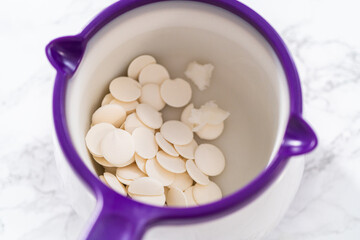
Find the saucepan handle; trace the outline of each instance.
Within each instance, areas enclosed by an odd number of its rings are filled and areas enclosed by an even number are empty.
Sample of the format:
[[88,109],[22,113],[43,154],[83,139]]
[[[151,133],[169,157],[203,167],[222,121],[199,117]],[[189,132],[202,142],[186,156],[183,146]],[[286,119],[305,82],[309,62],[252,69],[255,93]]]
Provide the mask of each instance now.
[[297,115],[291,115],[289,121],[280,151],[280,154],[284,156],[294,156],[304,154],[309,152],[313,150],[317,145],[318,141],[315,133],[306,121],[301,116]]
[[110,199],[106,199],[106,203],[102,199],[98,200],[95,212],[87,229],[81,239],[92,240],[97,240],[101,239],[112,240],[140,240],[148,226],[149,220],[146,214],[142,213],[141,207],[129,206],[128,202],[132,200],[128,199],[122,199],[125,201],[119,201],[119,199],[115,199],[111,202],[111,196]]

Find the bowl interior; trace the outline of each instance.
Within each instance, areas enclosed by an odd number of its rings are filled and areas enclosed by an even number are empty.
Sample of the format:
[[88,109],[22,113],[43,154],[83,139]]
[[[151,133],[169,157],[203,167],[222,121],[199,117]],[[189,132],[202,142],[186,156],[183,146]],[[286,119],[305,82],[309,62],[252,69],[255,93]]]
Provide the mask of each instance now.
[[[289,99],[286,79],[279,61],[271,47],[253,27],[238,17],[222,9],[201,3],[173,1],[153,4],[141,7],[119,16],[99,31],[89,42],[81,64],[73,77],[69,82],[66,95],[66,116],[70,133],[74,146],[85,163],[94,174],[102,172],[100,167],[94,163],[86,148],[84,138],[91,124],[91,115],[100,105],[102,97],[108,92],[108,85],[113,78],[126,74],[127,67],[132,59],[142,54],[151,54],[168,69],[172,78],[181,77],[185,79],[184,72],[188,63],[194,60],[204,63],[212,63],[215,67],[210,89],[200,92],[192,83],[193,95],[192,102],[198,107],[210,100],[215,100],[218,105],[232,114],[225,123],[225,130],[221,137],[211,142],[221,148],[225,154],[227,163],[225,171],[214,179],[221,187],[225,195],[238,190],[264,170],[276,153],[282,140],[289,114]],[[182,109],[174,109],[167,107],[164,111],[164,120],[179,118]]]

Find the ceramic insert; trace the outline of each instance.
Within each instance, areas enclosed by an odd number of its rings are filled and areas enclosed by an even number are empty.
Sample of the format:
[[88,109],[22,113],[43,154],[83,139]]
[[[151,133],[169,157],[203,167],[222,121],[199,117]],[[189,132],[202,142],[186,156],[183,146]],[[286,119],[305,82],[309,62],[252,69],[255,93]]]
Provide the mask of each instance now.
[[146,85],[144,84],[151,83],[160,84],[164,82],[166,80],[170,78],[169,74],[166,68],[163,66],[159,64],[150,64],[142,69],[139,76],[139,81],[141,85]]
[[[130,61],[143,54],[154,56],[169,72],[172,79],[178,77],[189,80],[183,73],[189,64],[195,60],[201,64],[210,63],[216,67],[212,73],[211,86],[201,93],[190,79],[193,93],[191,101],[198,108],[209,100],[215,100],[218,105],[232,114],[226,121],[225,128],[220,137],[210,141],[224,152],[227,164],[223,173],[213,179],[221,188],[224,195],[233,194],[252,180],[267,167],[273,157],[277,153],[283,137],[289,114],[289,104],[287,81],[278,58],[271,47],[260,33],[245,21],[222,9],[204,4],[196,4],[186,1],[177,1],[147,5],[117,17],[101,29],[89,41],[83,58],[74,76],[66,83],[65,116],[72,142],[81,159],[93,174],[102,174],[103,170],[92,158],[86,147],[84,137],[89,129],[91,115],[99,106],[101,99],[107,94],[110,81],[119,76],[126,76]],[[163,121],[179,119],[178,112],[166,106],[163,111]],[[194,133],[196,141],[200,144],[204,142]],[[208,19],[212,20],[210,25]]]
[[[94,112],[92,119],[92,126],[86,136],[86,144],[95,161],[104,168],[104,173],[99,177],[106,185],[122,195],[128,196],[137,201],[158,206],[186,207],[206,203],[220,199],[222,195],[221,190],[219,195],[218,186],[208,177],[220,175],[225,167],[225,158],[221,150],[213,144],[208,143],[198,145],[194,138],[194,131],[201,139],[214,139],[220,136],[224,128],[224,122],[230,115],[211,100],[198,109],[193,104],[189,104],[193,95],[190,83],[182,78],[169,79],[168,69],[157,63],[156,59],[149,55],[143,55],[134,59],[130,64],[128,70],[129,75],[117,77],[110,82],[109,89],[110,93],[106,94],[101,103],[101,107]],[[161,110],[166,106],[177,110],[181,116],[179,120],[173,119],[164,122]],[[210,79],[206,79],[206,85],[210,87]],[[199,188],[198,185],[205,186],[212,184],[207,188]],[[198,65],[197,70],[207,67]],[[112,115],[111,109],[115,109]],[[197,194],[193,195],[196,189]],[[221,124],[221,128],[216,127]]]
[[195,157],[195,150],[196,150],[198,146],[197,142],[193,139],[189,144],[183,145],[177,145],[175,144],[174,146],[176,150],[183,158],[188,159],[194,159]]

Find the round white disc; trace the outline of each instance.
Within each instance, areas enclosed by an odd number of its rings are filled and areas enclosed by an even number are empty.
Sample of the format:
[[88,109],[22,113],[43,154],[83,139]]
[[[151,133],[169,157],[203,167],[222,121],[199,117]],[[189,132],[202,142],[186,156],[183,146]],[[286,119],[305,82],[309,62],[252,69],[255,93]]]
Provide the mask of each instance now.
[[165,194],[161,194],[163,195],[155,196],[148,196],[136,195],[132,195],[131,198],[137,201],[151,205],[160,206],[164,206],[166,199]]
[[188,206],[196,206],[197,204],[194,199],[193,194],[193,186],[190,187],[184,191],[184,193],[188,203]]
[[128,190],[129,193],[138,195],[142,195],[151,196],[160,195],[164,194],[164,188],[159,181],[156,180],[150,177],[143,177],[137,179],[130,183]]
[[169,155],[163,151],[159,151],[156,155],[156,158],[159,164],[166,170],[173,173],[182,173],[186,172],[185,161],[179,157],[174,157]]
[[172,144],[168,142],[168,141],[164,139],[160,132],[158,132],[155,134],[155,138],[157,143],[162,150],[168,154],[172,156],[177,157],[179,156],[179,154],[175,149]]
[[194,159],[195,157],[195,151],[198,146],[197,142],[193,139],[189,144],[185,145],[174,145],[175,148],[178,153],[183,157],[187,159]]
[[104,175],[103,175],[109,187],[110,187],[115,191],[122,195],[127,196],[127,193],[125,188],[123,184],[119,182],[117,178],[113,174],[106,172],[105,171]]
[[210,124],[207,124],[199,130],[195,132],[201,139],[208,140],[214,140],[219,137],[222,133],[224,129],[224,122],[222,122],[222,123],[214,125]]
[[108,133],[103,139],[101,143],[101,150],[105,159],[110,163],[116,166],[124,165],[130,161],[133,161],[135,150],[133,139],[130,133],[129,133],[124,130],[119,129],[115,129]]
[[92,116],[92,124],[95,125],[99,123],[108,123],[112,124],[117,128],[119,128],[125,120],[126,116],[126,112],[123,107],[113,104],[109,104],[101,107],[96,110]]
[[93,156],[94,160],[99,164],[105,167],[115,167],[110,163],[105,159],[106,158],[100,157]]
[[113,97],[120,101],[127,102],[131,102],[137,100],[141,95],[141,85],[135,80],[131,78],[127,77],[119,77],[115,79],[110,83],[109,90]]
[[140,73],[142,69],[151,64],[155,64],[156,62],[155,58],[149,55],[143,55],[134,59],[130,64],[127,71],[128,77],[135,79],[138,79]]
[[161,113],[151,106],[147,104],[139,104],[136,109],[136,113],[140,121],[144,123],[147,126],[151,128],[156,129],[160,128],[163,122],[162,115]]
[[183,173],[177,174],[176,173],[174,182],[170,185],[170,187],[174,187],[178,188],[183,191],[190,187],[193,183],[193,179],[191,178],[187,172],[185,172]]
[[146,171],[145,167],[146,163],[146,159],[145,159],[141,157],[137,154],[135,152],[135,161],[138,167],[142,172],[146,174]]
[[170,187],[170,188],[166,195],[166,202],[168,206],[177,207],[184,207],[188,206],[187,200],[184,193],[179,189],[175,187]]
[[186,81],[182,79],[178,78],[177,79],[171,80],[172,79],[165,80],[162,84],[160,88],[160,93],[162,98],[165,102],[167,104],[170,106],[178,108],[183,107],[190,102],[192,96],[192,92],[190,84]]
[[197,204],[205,204],[213,202],[221,199],[222,197],[222,193],[220,188],[214,182],[210,181],[209,184],[204,186],[205,185],[196,184],[193,188],[193,195],[194,199]]
[[220,174],[224,170],[225,166],[225,158],[223,154],[219,148],[211,144],[202,144],[200,145],[199,145],[195,152],[195,162],[199,169],[205,174],[211,176],[216,176]]
[[141,104],[142,103],[146,103],[150,105],[156,109],[158,111],[162,110],[165,106],[166,105],[163,99],[161,98],[160,93],[160,88],[158,84],[152,83],[147,83],[149,84],[145,84],[142,88],[142,94],[139,100]]
[[134,140],[135,148],[135,152],[141,157],[147,159],[155,157],[158,151],[158,146],[155,140],[155,137],[153,132],[147,128],[139,127],[134,130],[132,134]]
[[151,177],[157,180],[164,186],[168,186],[172,184],[175,179],[175,174],[166,170],[162,167],[160,165],[155,158],[151,158],[153,159],[148,159],[146,163],[146,171],[149,177]]
[[106,94],[102,101],[101,106],[103,106],[109,104],[110,104],[111,101],[115,99],[114,98],[111,94],[112,93],[107,93],[109,94]]
[[189,144],[192,141],[193,137],[193,133],[191,129],[185,124],[179,121],[175,120],[171,120],[166,122],[161,126],[160,132],[163,137],[172,144],[183,145]]
[[130,165],[125,167],[119,168],[117,168],[116,172],[116,176],[125,179],[130,180],[134,180],[141,177],[143,177],[146,175],[137,167],[138,166],[134,163]]
[[207,185],[209,182],[209,177],[200,171],[198,167],[196,165],[194,161],[194,160],[190,160],[192,159],[186,161],[186,168],[189,175],[194,181],[198,183],[203,185]]
[[86,145],[89,151],[94,155],[99,156],[103,156],[101,151],[101,147],[100,147],[102,139],[110,132],[114,130],[115,128],[112,124],[106,123],[100,123],[91,127],[89,131],[87,133],[85,139]]
[[129,185],[130,183],[134,181],[135,180],[129,179],[125,179],[120,177],[116,175],[117,179],[122,183],[125,185]]
[[124,128],[127,132],[132,133],[136,128],[141,127],[147,128],[153,132],[155,132],[155,130],[151,128],[150,128],[140,121],[136,114],[137,113],[130,113],[132,114],[128,115],[124,123]]
[[170,76],[166,68],[163,66],[159,64],[150,64],[143,68],[139,75],[139,81],[141,85],[144,85],[148,83],[153,83],[161,85],[160,84],[165,80],[170,78]]
[[138,101],[127,102],[123,102],[116,99],[114,99],[109,103],[112,104],[117,104],[123,107],[127,114],[129,114],[135,111],[136,108],[139,103],[138,102]]

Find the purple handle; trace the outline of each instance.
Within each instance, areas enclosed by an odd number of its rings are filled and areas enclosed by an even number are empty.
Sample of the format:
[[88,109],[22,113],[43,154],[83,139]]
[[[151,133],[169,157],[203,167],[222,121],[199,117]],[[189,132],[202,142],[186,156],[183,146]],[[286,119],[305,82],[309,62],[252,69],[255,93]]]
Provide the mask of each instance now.
[[83,55],[85,50],[85,42],[82,37],[76,36],[67,36],[69,37],[64,37],[56,39],[49,43],[46,48],[46,53],[49,59],[49,60],[56,70],[72,75],[76,70],[81,61]]
[[97,240],[101,239],[114,240],[140,240],[143,234],[143,230],[140,224],[137,224],[127,217],[104,211],[101,211],[97,217],[94,223],[90,227],[90,231],[86,235],[85,239],[90,240]]
[[282,144],[279,154],[287,156],[292,156],[304,154],[309,152],[313,150],[317,145],[318,141],[315,133],[309,125],[301,116],[295,115],[291,115]]
[[87,226],[88,230],[85,233],[82,239],[91,240],[97,240],[101,239],[112,240],[140,240],[142,237],[150,221],[149,214],[142,211],[144,209],[140,206],[131,206],[130,199],[122,198],[120,200],[118,194],[107,188],[107,192],[111,191],[112,193],[103,194],[106,196],[104,197],[101,196],[97,203],[95,214],[94,213],[92,223]]

